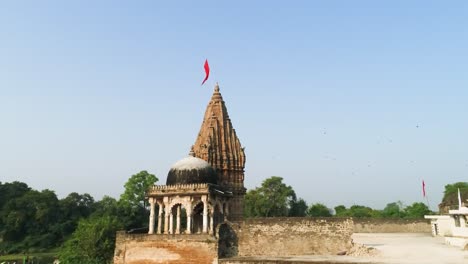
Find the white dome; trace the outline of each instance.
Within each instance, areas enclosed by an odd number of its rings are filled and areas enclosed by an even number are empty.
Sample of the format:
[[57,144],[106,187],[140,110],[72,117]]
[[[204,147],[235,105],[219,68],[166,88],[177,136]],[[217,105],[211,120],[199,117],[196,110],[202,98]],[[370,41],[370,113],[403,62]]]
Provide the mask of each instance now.
[[212,167],[209,163],[202,159],[196,157],[190,156],[187,157],[182,159],[175,163],[170,169],[181,170],[204,169]]

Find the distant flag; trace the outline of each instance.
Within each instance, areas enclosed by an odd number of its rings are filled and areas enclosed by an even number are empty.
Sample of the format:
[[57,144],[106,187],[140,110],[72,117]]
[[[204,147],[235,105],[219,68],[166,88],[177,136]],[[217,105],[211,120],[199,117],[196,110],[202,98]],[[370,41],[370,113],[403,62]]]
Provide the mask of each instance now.
[[422,181],[422,185],[423,197],[426,197],[425,183],[423,179]]
[[202,85],[206,82],[209,77],[210,70],[209,65],[207,60],[206,58],[204,65],[205,74],[206,74],[205,78],[202,83],[201,85]]

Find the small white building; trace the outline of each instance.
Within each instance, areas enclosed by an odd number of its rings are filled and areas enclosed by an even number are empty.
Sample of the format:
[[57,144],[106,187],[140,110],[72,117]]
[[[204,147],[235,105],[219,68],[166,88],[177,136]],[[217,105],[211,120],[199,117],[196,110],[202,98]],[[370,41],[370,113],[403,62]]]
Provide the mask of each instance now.
[[443,237],[450,236],[452,235],[451,228],[451,219],[449,215],[425,215],[425,219],[430,219],[431,221],[432,236],[439,236]]
[[459,205],[457,210],[449,210],[449,215],[426,215],[425,218],[427,219],[431,219],[432,232],[433,236],[441,236],[445,237],[445,243],[449,245],[460,247],[463,249],[468,249],[468,207],[463,203],[461,201],[460,192],[459,194]]

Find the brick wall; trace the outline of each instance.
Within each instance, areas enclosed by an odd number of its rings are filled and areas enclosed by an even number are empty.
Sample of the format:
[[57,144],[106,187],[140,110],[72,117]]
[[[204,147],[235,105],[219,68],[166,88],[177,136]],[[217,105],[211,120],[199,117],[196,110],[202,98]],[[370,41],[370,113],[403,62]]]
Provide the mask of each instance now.
[[277,256],[300,255],[331,254],[335,254],[349,249],[351,245],[351,236],[353,232],[353,222],[351,219],[329,218],[261,218],[259,219],[250,219],[233,225],[233,229],[237,235],[238,243],[237,251],[239,256]]
[[151,264],[162,263],[185,264],[204,264],[217,263],[217,239],[212,236],[206,235],[169,235],[127,234],[123,232],[118,232],[114,257],[114,264]]
[[426,219],[388,219],[354,218],[354,232],[357,233],[431,233],[431,228],[430,221]]

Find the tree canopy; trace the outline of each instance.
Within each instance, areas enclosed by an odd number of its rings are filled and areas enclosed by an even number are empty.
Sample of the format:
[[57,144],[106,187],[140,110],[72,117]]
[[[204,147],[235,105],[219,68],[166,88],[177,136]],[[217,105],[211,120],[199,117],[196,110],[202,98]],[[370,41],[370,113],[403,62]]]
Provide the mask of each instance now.
[[468,182],[456,182],[458,183],[449,184],[445,185],[444,195],[442,201],[439,206],[439,209],[441,213],[447,213],[449,209],[455,209],[458,205],[458,189],[459,189],[463,200],[466,201],[467,198],[468,200]]
[[[125,228],[144,227],[147,222],[148,211],[144,203],[146,190],[157,181],[157,177],[144,171],[131,176],[125,186],[125,191],[119,201],[109,196],[104,196],[101,200],[96,202],[90,194],[81,194],[73,192],[62,199],[58,199],[55,193],[50,190],[37,191],[30,188],[27,184],[20,182],[0,183],[0,254],[6,254],[22,252],[40,252],[65,245],[61,253],[64,259],[63,263],[99,263],[105,263],[103,259],[107,259],[111,256],[114,245],[115,232],[116,228]],[[82,259],[84,253],[93,255],[87,260]],[[91,248],[96,252],[90,253]]]
[[145,208],[145,196],[148,189],[156,183],[158,179],[155,175],[151,174],[144,170],[136,174],[132,175],[124,185],[125,189],[124,193],[120,197],[121,202],[128,205],[132,207],[140,207]]
[[119,229],[123,227],[116,217],[107,215],[107,216],[89,218],[80,220],[80,221],[76,230],[72,235],[70,239],[66,241],[60,253],[60,259],[61,263],[68,264],[82,263],[85,264],[98,264],[111,263],[111,261],[115,244],[116,232]]
[[319,203],[315,203],[310,206],[307,211],[307,215],[313,217],[331,217],[332,215],[331,210],[328,208],[323,204]]
[[289,216],[294,217],[303,217],[307,215],[307,211],[308,207],[306,202],[304,199],[300,198],[298,199],[294,199],[290,201],[289,212]]
[[404,218],[411,218],[415,219],[420,218],[424,218],[424,215],[427,215],[432,213],[430,209],[429,209],[427,205],[421,202],[416,202],[411,205],[406,207],[404,210]]
[[273,176],[263,181],[261,186],[247,192],[245,199],[245,215],[248,217],[259,217],[288,216],[291,202],[296,200],[296,195],[292,187],[283,183],[283,177]]

